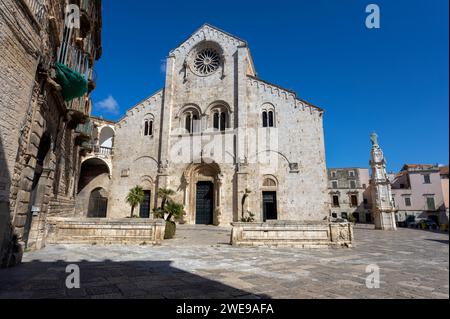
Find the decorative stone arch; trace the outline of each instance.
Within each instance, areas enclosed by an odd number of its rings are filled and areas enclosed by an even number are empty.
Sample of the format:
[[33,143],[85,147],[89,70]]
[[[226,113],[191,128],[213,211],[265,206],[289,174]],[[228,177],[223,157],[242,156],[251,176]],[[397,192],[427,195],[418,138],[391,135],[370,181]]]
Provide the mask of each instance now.
[[197,186],[199,182],[210,182],[213,186],[213,224],[217,226],[221,223],[222,210],[221,206],[223,194],[222,193],[223,175],[220,166],[214,162],[208,163],[202,162],[204,163],[192,164],[188,165],[183,174],[181,184],[181,190],[184,192],[183,201],[186,213],[187,222],[193,225],[196,221],[196,204]]
[[207,108],[205,112],[207,125],[206,127],[211,130],[224,130],[232,127],[233,123],[232,119],[232,115],[233,111],[228,103],[222,100],[218,100],[210,104]]
[[81,164],[80,174],[78,184],[78,193],[82,191],[84,187],[90,183],[94,179],[98,176],[102,174],[108,174],[111,178],[111,169],[107,162],[101,158],[95,157],[91,157],[83,160]]
[[277,178],[273,175],[264,175],[263,177],[262,184],[262,188],[266,189],[267,190],[275,190],[275,192],[278,188],[279,183]]
[[204,115],[202,112],[200,107],[196,104],[185,104],[179,111],[176,116],[179,121],[179,125],[178,125],[180,133],[196,133],[201,132],[202,128],[201,122]]

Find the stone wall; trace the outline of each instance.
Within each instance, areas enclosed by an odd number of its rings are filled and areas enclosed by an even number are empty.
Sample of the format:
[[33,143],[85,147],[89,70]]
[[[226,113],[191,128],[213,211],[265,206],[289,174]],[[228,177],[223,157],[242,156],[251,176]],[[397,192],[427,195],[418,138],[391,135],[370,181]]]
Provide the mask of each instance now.
[[47,219],[47,243],[50,244],[153,244],[160,245],[164,239],[165,225],[165,220],[123,219],[83,219],[57,218],[53,217]]
[[[158,188],[170,188],[176,191],[173,199],[184,204],[187,223],[195,223],[196,205],[196,181],[211,181],[214,185],[214,225],[225,225],[240,220],[244,210],[253,212],[257,220],[263,220],[263,202],[264,180],[269,177],[277,184],[268,190],[277,192],[277,204],[278,220],[322,220],[328,216],[327,183],[322,109],[298,98],[295,93],[257,78],[249,48],[245,41],[205,24],[183,43],[171,52],[167,60],[165,88],[135,106],[117,123],[108,216],[117,218],[126,217],[130,209],[124,200],[130,188],[139,185],[152,192],[152,209],[159,203],[156,194]],[[197,51],[205,46],[214,47],[221,55],[222,63],[215,72],[206,76],[197,75],[189,63]],[[213,111],[216,107],[225,111],[228,117],[228,126],[223,133],[213,128]],[[254,149],[256,138],[262,130],[275,138],[278,145],[270,145],[271,149]],[[275,124],[273,128],[262,128],[262,110],[269,106],[275,113]],[[198,115],[198,130],[190,133],[185,130],[186,112]],[[154,136],[143,136],[144,122],[147,118],[154,118]],[[262,153],[270,153],[271,165],[260,162],[258,156]],[[251,191],[245,205],[241,204],[246,189]],[[218,145],[224,146],[221,150],[214,147]]]
[[353,243],[353,225],[349,223],[308,222],[280,221],[275,222],[263,223],[233,223],[233,228],[231,238],[231,244],[238,246],[257,246],[280,247],[317,248],[323,248],[352,247]]

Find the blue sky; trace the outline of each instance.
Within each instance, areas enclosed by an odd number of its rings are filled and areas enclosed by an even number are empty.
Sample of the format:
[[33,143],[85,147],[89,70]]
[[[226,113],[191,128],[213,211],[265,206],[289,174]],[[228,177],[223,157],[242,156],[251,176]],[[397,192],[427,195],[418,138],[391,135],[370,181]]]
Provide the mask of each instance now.
[[[93,95],[95,106],[92,114],[117,121],[130,107],[164,86],[163,64],[168,53],[204,23],[209,23],[248,41],[259,77],[297,92],[298,96],[326,110],[324,121],[327,158],[327,167],[367,167],[370,157],[370,133],[376,130],[388,161],[389,170],[398,171],[404,163],[448,163],[449,147],[449,85],[448,0],[408,0],[373,1],[352,0],[278,1],[274,4],[257,1],[147,1],[143,0],[113,1],[103,1],[103,56],[96,66],[97,88]],[[367,29],[365,7],[372,2],[378,4],[381,10],[381,29]]]

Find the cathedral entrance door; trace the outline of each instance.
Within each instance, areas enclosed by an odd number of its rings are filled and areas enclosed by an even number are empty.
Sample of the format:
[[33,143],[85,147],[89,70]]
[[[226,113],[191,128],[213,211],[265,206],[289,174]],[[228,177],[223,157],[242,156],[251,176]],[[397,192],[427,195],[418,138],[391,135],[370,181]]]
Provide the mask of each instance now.
[[210,182],[197,182],[196,205],[196,224],[200,224],[209,225],[213,224],[213,211],[214,195],[213,197],[214,184]]
[[277,209],[277,205],[276,192],[263,192],[263,219],[265,223],[268,220],[277,220],[278,218]]
[[144,201],[141,203],[140,208],[140,218],[150,218],[150,209],[151,195],[151,191],[147,191],[149,190],[145,191],[144,192]]

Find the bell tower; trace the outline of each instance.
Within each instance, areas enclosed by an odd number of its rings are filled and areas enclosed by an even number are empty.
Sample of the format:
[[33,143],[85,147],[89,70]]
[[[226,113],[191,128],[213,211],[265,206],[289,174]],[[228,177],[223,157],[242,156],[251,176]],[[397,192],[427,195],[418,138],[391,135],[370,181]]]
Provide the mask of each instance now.
[[374,204],[374,220],[376,229],[383,230],[396,230],[395,211],[392,196],[391,185],[386,172],[386,161],[381,148],[378,143],[378,136],[374,132],[371,136],[372,147],[370,164],[372,173],[371,183],[373,204]]

